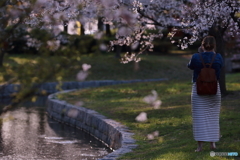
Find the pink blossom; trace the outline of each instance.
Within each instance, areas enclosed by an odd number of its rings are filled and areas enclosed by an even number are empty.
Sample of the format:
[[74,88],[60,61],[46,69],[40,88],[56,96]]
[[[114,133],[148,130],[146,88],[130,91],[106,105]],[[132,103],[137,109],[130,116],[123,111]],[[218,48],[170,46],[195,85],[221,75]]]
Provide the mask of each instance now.
[[79,101],[75,103],[75,107],[76,106],[80,107],[84,105],[84,102],[83,101]]
[[158,99],[158,95],[156,91],[154,90],[152,90],[150,95],[145,96],[143,99],[144,103],[145,101],[146,103],[151,105],[151,107],[152,105],[154,109],[160,109],[160,107],[162,103],[162,101]]
[[134,119],[138,122],[143,122],[147,121],[147,114],[148,113],[142,112]]
[[158,96],[157,92],[154,90],[151,91],[152,94],[149,95],[144,97],[143,100],[145,102],[149,104],[151,104],[157,100]]
[[124,27],[120,27],[118,30],[117,34],[120,36],[130,36],[132,34],[132,30],[130,28],[123,26]]
[[48,47],[51,51],[53,51],[57,50],[60,46],[60,41],[58,40],[54,40],[56,41],[50,40],[52,41],[47,41]]
[[79,81],[83,81],[87,78],[88,74],[88,72],[83,71],[79,71],[77,74],[76,79]]
[[79,111],[76,109],[70,109],[67,114],[68,117],[75,118],[77,117]]
[[85,72],[89,70],[91,67],[91,65],[85,63],[83,64],[82,65],[83,71],[85,71]]
[[101,51],[106,51],[107,50],[107,46],[106,45],[102,43],[102,45],[101,43],[99,47]]
[[154,138],[159,136],[159,131],[155,131],[149,134],[147,134],[147,136],[148,140],[153,140]]
[[160,107],[162,103],[162,101],[161,100],[157,100],[152,103],[154,109],[160,109]]
[[154,139],[154,135],[150,134],[147,135],[148,140],[153,140]]

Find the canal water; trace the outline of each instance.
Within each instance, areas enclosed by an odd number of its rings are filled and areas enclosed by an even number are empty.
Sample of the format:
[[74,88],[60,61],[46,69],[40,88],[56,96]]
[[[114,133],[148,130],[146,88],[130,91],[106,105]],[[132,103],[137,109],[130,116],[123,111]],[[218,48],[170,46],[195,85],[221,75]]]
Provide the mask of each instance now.
[[1,115],[2,122],[0,125],[0,159],[3,160],[60,160],[93,160],[101,158],[108,154],[112,152],[109,148],[107,148],[104,144],[85,132],[81,130],[58,122],[50,118],[46,114],[46,108],[45,103],[39,104],[29,102],[19,106],[15,109]]

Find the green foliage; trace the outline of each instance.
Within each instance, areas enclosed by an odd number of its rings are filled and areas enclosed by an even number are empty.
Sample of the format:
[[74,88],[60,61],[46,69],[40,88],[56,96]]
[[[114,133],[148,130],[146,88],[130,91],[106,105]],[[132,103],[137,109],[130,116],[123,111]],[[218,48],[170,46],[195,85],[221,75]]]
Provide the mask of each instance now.
[[53,39],[53,36],[46,30],[44,30],[39,28],[35,28],[31,30],[30,33],[31,37],[36,39],[42,42],[47,42],[49,40]]
[[28,47],[27,44],[27,38],[26,38],[29,34],[24,26],[13,30],[14,31],[10,30],[11,34],[11,40],[10,38],[7,42],[7,46],[8,45],[6,49],[9,54],[21,54],[32,53],[30,54],[36,53],[36,49],[33,47]]
[[92,53],[97,52],[98,48],[98,41],[91,35],[84,35],[80,36],[76,35],[71,35],[70,37],[69,35],[70,44],[69,44],[72,49],[73,47],[73,49],[81,51],[82,54],[88,54]]

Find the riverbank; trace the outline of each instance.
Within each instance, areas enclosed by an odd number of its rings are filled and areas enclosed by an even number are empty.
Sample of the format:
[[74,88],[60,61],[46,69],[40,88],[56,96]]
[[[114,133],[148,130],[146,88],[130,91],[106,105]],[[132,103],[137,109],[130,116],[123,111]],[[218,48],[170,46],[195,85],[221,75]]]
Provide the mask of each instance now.
[[[210,157],[210,153],[209,144],[204,144],[204,151],[200,153],[195,153],[196,143],[192,136],[192,125],[190,100],[191,96],[191,83],[188,81],[183,81],[171,80],[166,82],[148,82],[132,84],[124,84],[111,86],[107,86],[91,89],[91,88],[60,95],[59,98],[72,104],[76,104],[80,102],[84,103],[83,107],[94,110],[107,117],[121,123],[129,128],[134,134],[134,138],[138,147],[131,152],[124,155],[121,159],[167,159],[171,160],[202,159],[235,159],[235,157]],[[240,152],[240,145],[239,136],[240,130],[238,126],[240,125],[240,107],[240,101],[238,101],[240,94],[239,73],[227,74],[226,78],[227,82],[228,95],[222,98],[222,104],[220,117],[221,135],[221,140],[217,143],[216,142],[217,148],[216,152]],[[160,109],[155,109],[150,105],[144,102],[143,98],[151,93],[153,89],[158,93],[158,97],[162,102]],[[138,122],[134,119],[142,112],[147,113],[147,120],[144,122]]]

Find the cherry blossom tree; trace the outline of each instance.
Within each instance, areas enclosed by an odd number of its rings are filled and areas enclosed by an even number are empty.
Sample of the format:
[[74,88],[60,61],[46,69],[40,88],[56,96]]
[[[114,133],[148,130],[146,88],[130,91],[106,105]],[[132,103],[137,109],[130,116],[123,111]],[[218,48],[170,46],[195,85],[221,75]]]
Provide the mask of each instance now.
[[153,48],[152,41],[156,38],[162,37],[162,31],[168,27],[172,27],[172,29],[168,35],[174,44],[174,36],[176,32],[180,30],[191,35],[178,40],[178,43],[183,50],[207,34],[214,34],[214,32],[222,30],[223,35],[237,36],[239,28],[239,0],[210,0],[206,1],[200,0],[190,0],[172,1],[168,2],[161,0],[153,0],[149,1],[145,0],[93,0],[88,1],[84,0],[37,0],[31,9],[31,13],[25,24],[29,24],[32,28],[44,23],[41,27],[47,27],[52,30],[56,30],[54,33],[58,34],[55,26],[71,20],[78,20],[83,24],[94,18],[103,17],[104,24],[109,24],[119,29],[116,35],[116,40],[112,41],[112,45],[131,45],[136,46],[140,43],[141,47],[141,52],[144,50]]
[[[125,45],[129,46],[133,49],[140,48],[139,52],[135,53],[134,52],[128,53],[123,57],[122,62],[126,63],[130,61],[140,61],[139,55],[147,50],[151,51],[154,47],[153,43],[154,39],[163,37],[163,32],[167,28],[171,28],[167,34],[170,41],[175,44],[184,49],[195,42],[210,34],[216,37],[217,43],[217,48],[216,52],[221,53],[224,58],[224,46],[226,39],[234,36],[239,40],[240,18],[239,14],[240,10],[240,4],[239,0],[176,0],[172,1],[158,0],[1,0],[0,5],[0,30],[1,34],[0,41],[0,59],[3,59],[5,51],[3,49],[7,41],[13,37],[13,33],[21,27],[25,27],[29,32],[27,36],[28,45],[36,47],[45,59],[51,54],[64,55],[59,59],[58,63],[64,65],[56,65],[51,72],[56,72],[62,69],[60,66],[67,66],[67,63],[71,64],[71,60],[79,60],[81,53],[65,46],[61,46],[59,42],[67,41],[66,37],[62,35],[58,25],[67,25],[70,20],[78,21],[83,25],[92,20],[96,20],[102,16],[103,23],[117,29],[116,39],[110,42],[110,49],[117,45],[121,46]],[[226,92],[224,71],[220,82],[222,93]],[[52,63],[46,64],[47,62],[39,58],[36,63],[31,65],[42,64],[49,67]],[[32,74],[37,73],[33,71],[30,75],[24,75],[30,77],[28,81],[24,80],[25,84],[31,82],[41,82],[31,78]],[[176,40],[175,36],[178,31],[186,33],[184,37]],[[38,76],[44,80],[42,82],[53,75],[46,73],[44,77]],[[96,31],[95,36],[101,39],[101,33]],[[41,72],[48,73],[48,70],[41,69]],[[24,79],[22,75],[16,75],[17,79],[21,77]],[[61,81],[61,75],[55,77]],[[40,68],[35,66],[36,70]]]
[[[235,37],[236,39],[240,39],[240,18],[239,14],[240,10],[240,0],[179,0],[174,1],[154,0],[147,1],[147,0],[132,0],[126,1],[127,0],[117,3],[117,1],[111,3],[112,7],[108,8],[116,8],[115,14],[109,16],[108,11],[105,10],[106,23],[112,23],[118,28],[118,32],[116,35],[116,40],[111,42],[113,46],[114,44],[125,45],[141,44],[141,51],[137,54],[126,55],[122,62],[127,62],[133,60],[140,60],[136,57],[145,50],[150,50],[154,47],[152,43],[155,38],[163,37],[163,30],[169,27],[173,28],[168,34],[170,40],[175,43],[174,35],[180,30],[188,35],[179,39],[177,43],[182,49],[186,49],[190,45],[208,35],[214,35],[217,41],[217,47],[216,52],[221,53],[222,57],[226,57],[224,52],[226,39],[230,37]],[[225,73],[223,68],[220,82],[221,90],[223,94],[226,92],[225,80]]]
[[[217,41],[217,47],[216,52],[220,53],[225,58],[225,44],[230,38],[235,37],[236,41],[239,41],[240,27],[240,18],[239,14],[240,10],[240,0],[178,0],[174,1],[154,0],[146,1],[148,0],[114,0],[110,1],[102,0],[88,1],[88,4],[93,4],[98,7],[94,8],[95,12],[91,11],[91,15],[100,14],[104,17],[104,23],[111,25],[118,29],[116,36],[116,40],[111,41],[111,46],[120,45],[127,45],[132,47],[133,49],[140,46],[140,52],[136,53],[126,54],[122,61],[124,63],[131,61],[140,61],[139,55],[146,50],[152,50],[154,46],[152,42],[155,38],[159,38],[163,37],[163,31],[167,28],[173,28],[168,32],[168,36],[172,43],[176,43],[180,48],[185,49],[190,45],[194,44],[197,41],[201,41],[202,38],[207,35],[214,35]],[[220,87],[223,94],[226,92],[225,79],[225,74],[224,69],[221,75]],[[186,36],[179,39],[175,39],[175,36],[178,31],[184,32]]]

